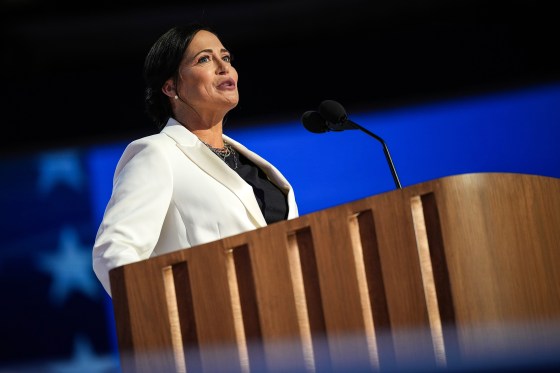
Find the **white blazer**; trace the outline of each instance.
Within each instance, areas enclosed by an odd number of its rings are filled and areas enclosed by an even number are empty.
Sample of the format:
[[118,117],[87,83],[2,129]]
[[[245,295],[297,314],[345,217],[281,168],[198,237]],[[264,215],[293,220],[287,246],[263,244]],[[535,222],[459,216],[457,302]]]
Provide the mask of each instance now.
[[[170,119],[165,127],[160,133],[135,140],[127,146],[118,163],[114,174],[112,194],[97,233],[92,255],[94,272],[110,296],[109,269],[170,252],[217,240],[267,225],[254,194],[252,187],[202,143],[197,137],[174,119]],[[267,161],[232,139],[224,135],[224,139],[264,171],[270,180],[282,189],[287,196],[288,208],[288,220],[297,217],[298,212],[292,187],[281,173]]]

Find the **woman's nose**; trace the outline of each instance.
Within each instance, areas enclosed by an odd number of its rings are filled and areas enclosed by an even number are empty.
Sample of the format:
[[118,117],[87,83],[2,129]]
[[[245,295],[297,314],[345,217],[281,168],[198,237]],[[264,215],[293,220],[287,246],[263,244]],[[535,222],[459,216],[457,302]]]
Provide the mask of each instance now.
[[225,74],[229,73],[229,64],[224,61],[220,59],[216,61],[218,61],[217,70],[218,74]]

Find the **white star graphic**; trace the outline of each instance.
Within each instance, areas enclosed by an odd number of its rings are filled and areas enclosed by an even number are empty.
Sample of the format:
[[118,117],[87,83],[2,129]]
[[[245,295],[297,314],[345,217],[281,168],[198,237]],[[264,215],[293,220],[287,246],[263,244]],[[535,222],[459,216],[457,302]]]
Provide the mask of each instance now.
[[79,152],[69,150],[65,151],[46,153],[39,158],[39,172],[38,187],[40,192],[44,194],[48,193],[56,185],[60,183],[68,185],[78,191],[82,186],[84,177],[78,153]]
[[78,290],[94,299],[98,294],[98,288],[96,280],[93,275],[91,259],[91,252],[88,247],[81,246],[77,232],[70,227],[66,227],[61,230],[60,235],[58,249],[56,253],[47,255],[41,255],[38,265],[43,271],[51,273],[53,280],[50,291],[50,296],[52,301],[57,304],[61,304],[73,290]]
[[118,372],[118,357],[114,356],[96,356],[93,351],[90,343],[83,337],[79,336],[75,338],[74,347],[74,355],[69,361],[59,361],[48,364],[50,371],[58,373],[99,373]]

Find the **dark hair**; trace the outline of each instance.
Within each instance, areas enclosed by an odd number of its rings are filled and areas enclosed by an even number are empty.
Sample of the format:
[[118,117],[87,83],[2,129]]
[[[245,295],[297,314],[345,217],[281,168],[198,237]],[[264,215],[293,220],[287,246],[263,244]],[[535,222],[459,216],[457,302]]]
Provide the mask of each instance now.
[[201,30],[205,30],[214,33],[209,26],[195,23],[184,26],[177,26],[172,28],[163,34],[153,45],[149,51],[144,62],[145,98],[145,109],[147,114],[156,124],[161,129],[172,115],[171,105],[168,97],[162,91],[163,84],[171,77],[176,78],[178,73],[178,69],[185,52],[196,33]]

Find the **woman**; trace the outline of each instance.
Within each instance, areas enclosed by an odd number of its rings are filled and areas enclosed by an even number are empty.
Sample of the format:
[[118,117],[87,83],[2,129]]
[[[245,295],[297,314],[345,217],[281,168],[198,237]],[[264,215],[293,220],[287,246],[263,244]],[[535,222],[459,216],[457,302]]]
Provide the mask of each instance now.
[[108,271],[112,268],[154,256],[220,239],[298,216],[294,193],[289,183],[274,166],[236,141],[223,134],[223,124],[225,115],[239,103],[237,70],[231,65],[231,56],[214,33],[208,28],[197,25],[172,28],[159,38],[150,50],[145,60],[144,75],[146,82],[146,108],[148,113],[162,129],[160,133],[133,141],[127,147],[117,165],[113,182],[113,191],[98,231],[93,250],[93,268],[106,291],[111,295]]

